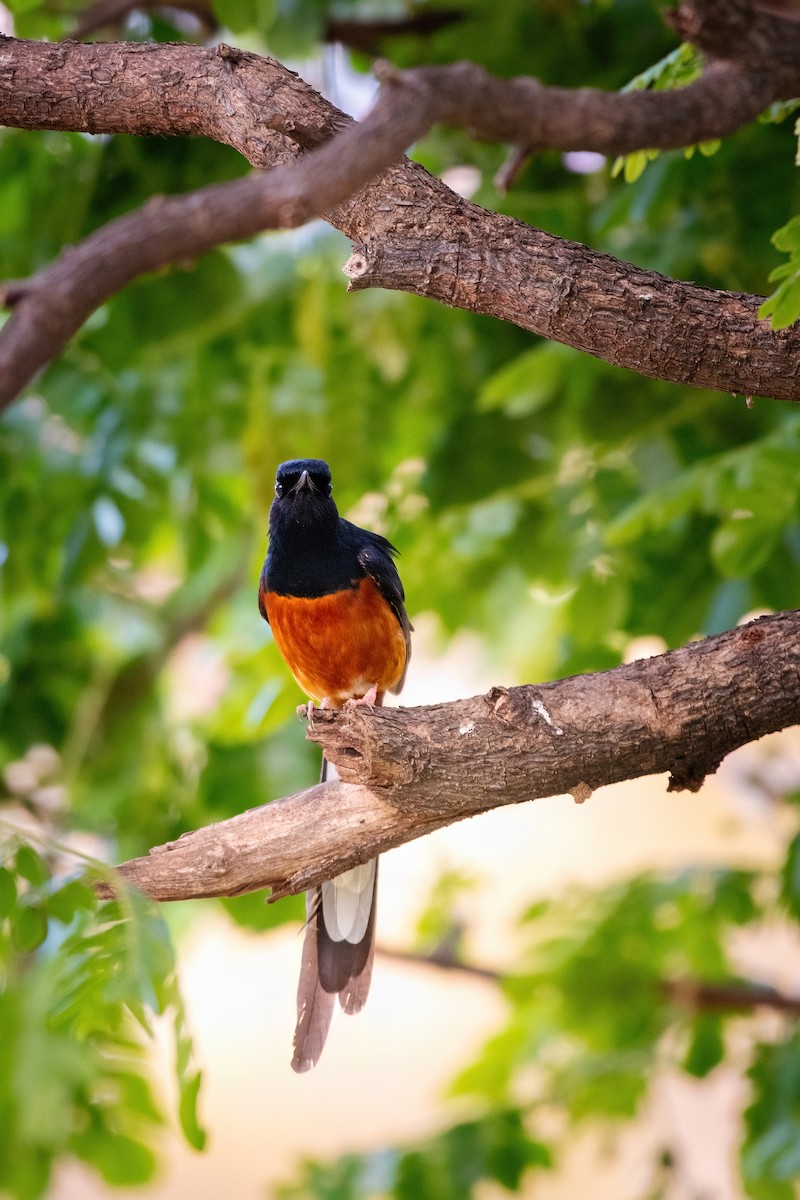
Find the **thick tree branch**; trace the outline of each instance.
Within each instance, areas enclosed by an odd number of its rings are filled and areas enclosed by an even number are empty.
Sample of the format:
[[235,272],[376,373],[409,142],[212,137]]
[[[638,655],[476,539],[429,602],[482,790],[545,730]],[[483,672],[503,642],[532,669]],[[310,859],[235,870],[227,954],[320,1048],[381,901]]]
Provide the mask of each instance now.
[[274,898],[305,889],[383,851],[453,822],[499,806],[569,792],[581,803],[602,785],[665,771],[671,772],[669,788],[697,790],[731,750],[800,721],[800,612],[763,617],[742,627],[662,655],[600,673],[512,689],[499,688],[468,700],[413,709],[317,710],[308,732],[336,765],[343,780],[324,784],[182,837],[118,868],[124,877],[158,900],[227,895],[271,886]]
[[404,148],[437,121],[464,124],[477,136],[506,139],[527,147],[592,148],[616,153],[642,146],[676,146],[732,131],[773,100],[800,92],[800,32],[796,22],[751,12],[744,0],[720,8],[719,0],[697,0],[678,11],[691,15],[696,41],[715,55],[700,80],[681,91],[621,95],[547,88],[533,79],[496,80],[470,65],[402,72],[382,68],[384,86],[374,112],[357,127],[280,64],[222,46],[213,51],[187,46],[39,44],[0,40],[0,121],[20,127],[154,134],[204,134],[235,146],[257,166],[285,164],[301,149],[320,148],[292,168],[156,202],[100,230],[31,280],[5,286],[3,298],[15,311],[0,335],[0,407],[9,402],[41,366],[55,356],[94,308],[136,276],[267,228],[292,226],[323,213],[357,244],[347,269],[353,288],[376,286],[399,288],[509,321],[648,375],[741,393],[800,399],[800,332],[773,332],[757,316],[759,298],[699,288],[665,279],[468,204],[413,164],[398,161]]
[[[194,46],[129,43],[37,43],[1,38],[0,101],[1,123],[27,129],[64,129],[100,133],[122,132],[168,136],[205,135],[235,146],[255,165],[265,165],[258,131],[278,130],[306,149],[338,131],[350,121],[278,62],[222,45],[213,51]],[[671,149],[729,134],[755,118],[772,100],[792,97],[800,88],[800,33],[794,34],[794,69],[767,73],[766,64],[757,71],[735,62],[714,61],[697,81],[679,90],[618,92],[548,86],[529,76],[503,80],[468,62],[398,71],[387,62],[376,62],[375,74],[384,87],[375,110],[384,126],[376,132],[408,134],[405,123],[411,121],[412,141],[437,123],[466,127],[476,139],[516,143],[530,149],[587,150],[619,155],[641,148]],[[353,167],[363,144],[373,139],[374,114],[362,122],[362,131],[344,152]],[[396,161],[391,143],[386,143],[384,166]],[[294,123],[299,101],[300,111],[312,103],[305,121]]]
[[383,236],[373,233],[356,246],[344,269],[353,290],[376,287],[411,292],[471,311],[492,315],[647,376],[748,396],[761,395],[797,402],[800,398],[800,325],[774,332],[757,314],[763,297],[703,288],[639,268],[462,202],[430,210],[424,238],[401,220]]

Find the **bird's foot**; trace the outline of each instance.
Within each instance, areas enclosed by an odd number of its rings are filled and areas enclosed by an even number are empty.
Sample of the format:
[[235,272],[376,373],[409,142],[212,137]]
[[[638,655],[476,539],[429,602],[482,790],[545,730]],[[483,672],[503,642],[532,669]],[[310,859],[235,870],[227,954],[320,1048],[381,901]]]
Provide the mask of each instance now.
[[329,709],[333,707],[332,703],[328,697],[324,697],[317,707],[312,699],[305,704],[298,706],[296,712],[298,717],[305,719],[311,724],[313,724],[314,713],[319,710],[324,709]]
[[345,702],[344,709],[351,710],[363,706],[371,708],[375,706],[377,699],[377,688],[374,686],[367,691],[363,697],[352,697]]

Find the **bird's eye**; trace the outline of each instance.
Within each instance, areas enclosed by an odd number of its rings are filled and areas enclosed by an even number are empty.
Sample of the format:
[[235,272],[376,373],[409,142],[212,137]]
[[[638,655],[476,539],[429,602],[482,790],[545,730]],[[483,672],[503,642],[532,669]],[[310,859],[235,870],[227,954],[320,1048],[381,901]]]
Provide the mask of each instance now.
[[283,486],[280,482],[276,482],[275,489],[276,496],[279,498],[282,497],[284,491]]
[[331,483],[328,483],[327,487],[327,491],[328,497],[332,495],[333,488]]

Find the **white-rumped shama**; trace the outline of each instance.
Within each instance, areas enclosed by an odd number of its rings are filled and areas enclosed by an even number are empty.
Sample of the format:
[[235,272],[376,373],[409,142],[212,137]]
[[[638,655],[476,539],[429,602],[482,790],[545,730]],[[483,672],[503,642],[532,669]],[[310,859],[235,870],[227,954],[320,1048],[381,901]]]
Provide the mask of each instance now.
[[[409,659],[411,627],[404,606],[404,591],[392,556],[398,552],[384,537],[363,529],[340,517],[333,497],[329,464],[317,458],[286,461],[278,469],[269,525],[269,547],[259,586],[259,607],[290,670],[304,691],[319,703],[341,708],[349,701],[380,705],[386,692],[398,693],[402,687]],[[337,995],[345,1013],[359,1012],[367,999],[374,953],[377,859],[352,869],[307,893],[307,922],[298,989],[293,1069],[302,1073],[315,1065],[323,1049]]]

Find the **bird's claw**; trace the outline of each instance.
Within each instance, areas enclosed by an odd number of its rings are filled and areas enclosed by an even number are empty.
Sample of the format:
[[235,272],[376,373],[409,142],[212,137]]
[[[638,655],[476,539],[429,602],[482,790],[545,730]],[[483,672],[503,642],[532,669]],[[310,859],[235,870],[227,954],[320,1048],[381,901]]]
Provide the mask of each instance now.
[[312,699],[305,704],[299,705],[296,710],[297,716],[301,719],[307,720],[309,724],[313,724],[314,715],[318,710],[329,709],[333,707],[328,697],[324,697],[317,707]]

